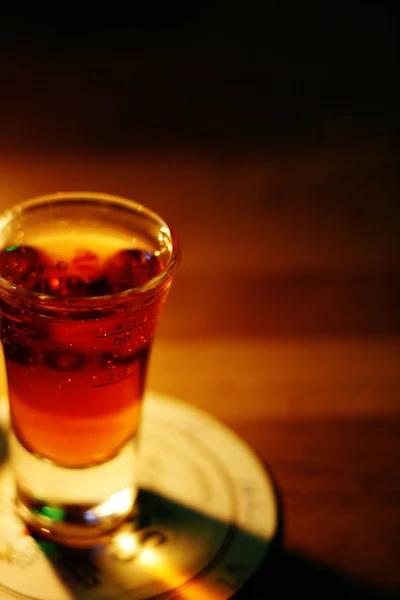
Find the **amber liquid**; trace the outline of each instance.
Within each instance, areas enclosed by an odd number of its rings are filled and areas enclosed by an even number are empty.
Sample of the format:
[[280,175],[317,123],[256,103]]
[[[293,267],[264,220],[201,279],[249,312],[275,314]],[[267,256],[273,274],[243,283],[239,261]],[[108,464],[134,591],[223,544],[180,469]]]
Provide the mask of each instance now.
[[[103,313],[90,313],[90,300],[83,314],[58,318],[41,314],[2,300],[1,336],[6,363],[12,424],[15,435],[28,451],[67,467],[84,467],[107,461],[137,432],[150,349],[161,309],[165,299],[165,293],[156,295],[145,307],[135,301],[122,312],[110,308]],[[151,249],[129,245],[127,241],[88,231],[71,235],[66,232],[63,239],[42,236],[30,241],[28,250],[19,248],[3,251],[2,275],[28,289],[61,297],[109,294],[134,287],[154,277],[163,267]]]

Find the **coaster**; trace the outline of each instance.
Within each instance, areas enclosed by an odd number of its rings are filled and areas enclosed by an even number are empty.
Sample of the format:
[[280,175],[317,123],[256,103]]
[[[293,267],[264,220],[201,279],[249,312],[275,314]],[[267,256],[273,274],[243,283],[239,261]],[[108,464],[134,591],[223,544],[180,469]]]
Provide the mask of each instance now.
[[0,598],[28,598],[34,600],[133,600],[181,598],[185,600],[227,600],[243,587],[267,555],[278,529],[278,507],[273,484],[262,465],[245,443],[226,427],[209,415],[181,401],[149,392],[145,401],[140,439],[139,482],[139,523],[128,522],[116,532],[107,543],[84,550],[75,550],[48,542],[38,542],[30,536],[23,523],[15,513],[13,503],[14,486],[6,451],[6,414],[3,415],[2,462],[0,466]]

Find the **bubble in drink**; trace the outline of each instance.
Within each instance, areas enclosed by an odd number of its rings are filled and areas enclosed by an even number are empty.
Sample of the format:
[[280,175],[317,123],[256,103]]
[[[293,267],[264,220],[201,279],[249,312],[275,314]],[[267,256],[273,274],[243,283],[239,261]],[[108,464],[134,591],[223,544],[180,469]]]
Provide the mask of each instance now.
[[72,351],[64,350],[53,350],[45,355],[45,359],[48,365],[53,369],[63,371],[75,371],[79,370],[84,367],[86,361],[85,354]]
[[[138,426],[149,353],[159,314],[165,299],[166,291],[143,308],[133,301],[120,311],[90,310],[90,300],[83,311],[50,318],[36,310],[32,312],[14,299],[12,304],[5,300],[1,301],[2,314],[1,335],[7,367],[11,411],[14,431],[22,444],[31,451],[65,466],[81,467],[107,460],[135,434]],[[71,235],[63,240],[49,234],[46,239],[29,246],[4,249],[0,256],[0,275],[23,289],[50,296],[67,304],[71,299],[97,297],[127,290],[145,283],[161,272],[163,265],[149,248],[117,248],[115,240],[105,234],[96,237]],[[87,250],[83,246],[84,241],[95,242]]]

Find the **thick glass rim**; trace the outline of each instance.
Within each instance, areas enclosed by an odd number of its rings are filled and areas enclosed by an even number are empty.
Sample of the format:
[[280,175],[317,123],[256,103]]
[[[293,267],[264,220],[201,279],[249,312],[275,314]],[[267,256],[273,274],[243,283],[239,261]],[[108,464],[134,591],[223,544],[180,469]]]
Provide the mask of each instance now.
[[97,204],[120,207],[132,213],[140,213],[160,226],[160,230],[170,239],[170,258],[161,272],[144,284],[120,292],[98,296],[89,296],[83,297],[72,296],[65,298],[40,293],[25,289],[0,276],[0,289],[15,297],[38,304],[65,310],[77,308],[103,308],[112,304],[119,304],[144,295],[159,288],[172,277],[180,262],[181,251],[178,239],[173,229],[156,212],[133,200],[115,195],[105,193],[85,191],[64,191],[39,196],[23,201],[4,211],[0,215],[0,231],[17,219],[23,214],[36,207],[52,203],[57,204],[65,204],[72,200],[86,202],[93,205]]

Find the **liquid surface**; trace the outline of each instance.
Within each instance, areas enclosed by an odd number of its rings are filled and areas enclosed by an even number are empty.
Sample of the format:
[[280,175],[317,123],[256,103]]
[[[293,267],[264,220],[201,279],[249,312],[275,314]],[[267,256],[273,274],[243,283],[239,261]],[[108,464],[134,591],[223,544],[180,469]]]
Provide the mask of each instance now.
[[[162,292],[144,307],[134,303],[123,313],[112,311],[112,304],[107,312],[90,319],[90,299],[84,318],[49,318],[1,299],[2,309],[1,336],[6,362],[12,422],[16,435],[29,450],[65,466],[81,467],[105,461],[116,453],[137,431],[149,354],[156,326],[166,293]],[[9,246],[0,252],[0,275],[17,286],[39,293],[65,298],[98,296],[120,292],[144,284],[158,274],[163,268],[159,258],[147,247],[120,246],[129,242],[111,236],[76,232],[69,234],[36,238],[40,245]]]

